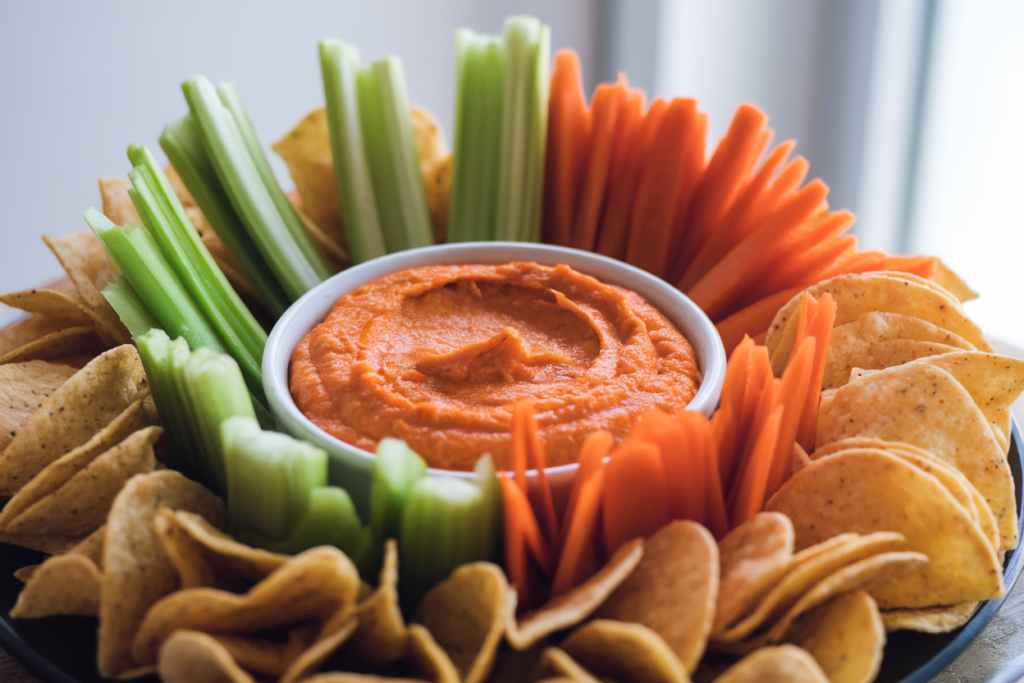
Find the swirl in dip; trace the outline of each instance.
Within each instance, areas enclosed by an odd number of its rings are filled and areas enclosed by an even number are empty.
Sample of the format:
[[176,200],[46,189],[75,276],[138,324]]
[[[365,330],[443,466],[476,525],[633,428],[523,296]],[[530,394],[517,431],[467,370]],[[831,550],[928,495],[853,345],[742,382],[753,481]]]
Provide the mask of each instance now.
[[638,414],[653,407],[673,412],[691,401],[701,380],[691,345],[664,316],[633,291],[603,283],[563,265],[548,267],[528,261],[499,265],[435,266],[398,271],[361,286],[340,297],[324,321],[312,329],[292,352],[289,388],[298,408],[326,433],[371,452],[382,437],[402,438],[434,468],[470,470],[482,454],[490,452],[499,466],[508,461],[512,407],[520,399],[533,398],[549,466],[575,462],[585,435],[603,428],[622,438]]

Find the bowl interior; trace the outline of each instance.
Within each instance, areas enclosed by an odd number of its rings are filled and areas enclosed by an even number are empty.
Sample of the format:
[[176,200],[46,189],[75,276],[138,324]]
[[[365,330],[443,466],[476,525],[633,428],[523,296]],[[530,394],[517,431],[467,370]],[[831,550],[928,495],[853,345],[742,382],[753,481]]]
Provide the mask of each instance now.
[[[588,252],[548,245],[514,242],[479,242],[441,245],[400,252],[372,260],[339,273],[308,292],[285,312],[270,334],[262,362],[264,387],[271,410],[281,428],[291,435],[311,442],[328,452],[330,482],[348,490],[361,514],[367,511],[374,455],[343,442],[323,431],[297,409],[288,390],[288,367],[292,351],[309,329],[324,319],[337,299],[352,289],[391,272],[429,265],[498,264],[514,261],[532,261],[546,265],[563,264],[606,283],[622,286],[640,294],[674,323],[692,344],[702,376],[701,385],[689,408],[710,415],[717,405],[724,380],[726,360],[723,344],[712,323],[698,307],[673,286],[641,270],[619,261]],[[577,464],[548,468],[547,473],[557,497],[567,496]],[[469,478],[473,473],[431,469],[430,473]]]

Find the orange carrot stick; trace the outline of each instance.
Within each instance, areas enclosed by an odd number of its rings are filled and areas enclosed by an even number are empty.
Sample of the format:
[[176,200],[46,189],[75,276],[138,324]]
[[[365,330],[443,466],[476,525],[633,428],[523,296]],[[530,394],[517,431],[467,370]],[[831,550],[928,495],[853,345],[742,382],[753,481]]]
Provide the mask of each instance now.
[[931,279],[934,275],[939,263],[938,257],[930,256],[890,255],[885,258],[880,269],[908,273],[917,275],[926,279]]
[[712,416],[711,423],[712,439],[718,459],[719,484],[724,502],[736,469],[741,457],[739,450],[741,446],[738,419],[736,415],[730,411],[717,410]]
[[505,544],[505,567],[511,583],[515,586],[519,597],[519,603],[523,605],[532,605],[537,597],[537,580],[531,568],[530,560],[531,556],[546,573],[551,573],[550,549],[542,534],[526,495],[510,477],[503,475],[500,479],[503,497]]
[[748,336],[729,354],[720,402],[720,410],[738,413],[742,411],[743,400],[747,378],[750,368],[750,357],[753,350],[754,343]]
[[566,518],[568,522],[564,544],[552,585],[551,593],[553,597],[584,581],[596,572],[602,564],[602,559],[599,554],[599,535],[601,527],[601,504],[605,473],[604,466],[601,462],[597,469],[590,472],[580,485],[571,517]]
[[685,175],[690,167],[683,161],[688,151],[686,147],[697,114],[695,100],[675,99],[669,104],[643,168],[634,201],[626,253],[626,262],[659,276],[664,272],[680,192],[688,181]]
[[783,406],[777,406],[770,414],[757,434],[756,444],[748,464],[740,479],[737,494],[731,508],[730,523],[734,528],[749,520],[763,509],[767,484],[773,455],[776,449],[778,433],[783,411]]
[[812,391],[811,382],[815,358],[815,339],[806,337],[795,349],[782,376],[779,393],[776,399],[776,404],[783,407],[783,415],[780,422],[775,453],[773,454],[764,500],[771,496],[792,475],[792,459],[793,445],[796,441],[808,394]]
[[606,430],[598,430],[587,435],[581,447],[578,460],[579,466],[574,478],[570,496],[564,512],[561,528],[561,538],[567,538],[569,531],[568,527],[574,514],[580,487],[597,470],[603,468],[603,461],[609,454],[614,444],[614,436]]
[[[700,412],[683,410],[676,414],[676,421],[679,426],[679,435],[676,447],[679,453],[677,457],[684,459],[685,471],[689,471],[689,479],[675,491],[670,491],[670,503],[672,507],[672,516],[676,519],[687,519],[708,527],[709,471],[709,451],[711,439],[710,421]],[[663,459],[666,463],[666,472],[671,483],[672,477],[666,455],[666,445],[662,444]],[[683,468],[676,466],[676,470],[679,474]],[[678,494],[685,494],[681,501]]]
[[612,154],[620,111],[624,108],[628,92],[624,76],[615,84],[601,84],[595,91],[591,107],[592,129],[588,154],[576,209],[575,221],[571,241],[573,247],[588,251],[594,249],[601,212],[606,198]]
[[658,448],[654,445],[637,441],[630,441],[622,444],[613,452],[605,468],[606,475],[602,492],[602,522],[606,553],[610,556],[623,543],[637,537],[648,537],[670,521],[668,494],[664,468]]
[[847,259],[837,263],[832,267],[821,273],[821,279],[828,279],[845,274],[854,274],[872,271],[879,270],[887,257],[885,253],[881,251],[865,251],[855,253]]
[[779,309],[800,291],[799,287],[775,293],[744,308],[718,323],[716,327],[728,353],[739,344],[744,335],[753,336],[767,330]]
[[[718,541],[727,534],[729,530],[728,515],[725,504],[724,491],[720,475],[719,452],[720,437],[719,428],[712,419],[709,423],[708,432],[707,448],[705,452],[706,459],[707,510],[706,515],[708,528]],[[729,417],[718,424],[724,424],[725,428],[729,427]]]
[[550,81],[548,128],[544,175],[543,226],[544,241],[565,246],[569,246],[574,217],[575,205],[590,137],[591,117],[586,104],[578,55],[573,50],[560,50],[555,54]]
[[802,316],[798,324],[796,339],[798,344],[802,338],[812,338],[816,341],[814,362],[812,375],[809,381],[809,389],[796,438],[805,451],[812,452],[815,446],[818,410],[820,405],[820,394],[830,341],[836,314],[837,306],[831,295],[826,292],[821,297],[805,323]]
[[[536,494],[539,498],[541,521],[548,541],[552,548],[559,547],[557,518],[555,514],[552,494],[546,472],[546,461],[543,445],[540,438],[532,399],[525,399],[515,404],[513,415],[513,447],[517,433],[525,444],[525,453],[530,467],[536,471],[537,485]],[[520,472],[517,468],[516,477],[520,487]],[[529,493],[527,489],[523,488],[524,493]],[[518,431],[514,426],[518,424]]]
[[610,188],[610,194],[599,232],[598,253],[615,258],[624,258],[629,240],[630,219],[632,214],[635,197],[648,152],[657,134],[668,106],[666,100],[660,99],[654,102],[644,116],[642,123],[635,133],[635,139],[623,164],[621,175],[615,174],[618,179]]

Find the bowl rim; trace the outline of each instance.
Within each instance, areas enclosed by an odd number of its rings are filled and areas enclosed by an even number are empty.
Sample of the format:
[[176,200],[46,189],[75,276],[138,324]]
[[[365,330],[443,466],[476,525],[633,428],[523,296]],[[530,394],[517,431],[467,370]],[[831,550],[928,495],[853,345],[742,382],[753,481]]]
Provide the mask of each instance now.
[[[359,466],[370,469],[376,456],[343,441],[321,429],[297,408],[288,388],[289,367],[292,351],[306,333],[324,319],[338,298],[355,288],[389,273],[416,267],[438,265],[500,264],[521,261],[532,261],[547,265],[563,263],[604,283],[622,286],[639,293],[681,331],[693,347],[701,374],[701,385],[687,409],[699,410],[709,417],[717,406],[725,379],[726,355],[722,340],[711,320],[688,296],[667,282],[643,270],[619,260],[591,252],[560,246],[527,242],[488,241],[442,244],[395,252],[345,269],[319,284],[294,302],[277,321],[269,335],[262,361],[263,384],[271,412],[280,428],[294,436],[299,432],[306,439],[331,453],[338,450],[359,461]],[[546,475],[555,478],[570,476],[578,467],[578,462],[545,468]],[[475,476],[473,471],[451,470],[429,467],[427,473],[468,479]],[[296,323],[303,325],[301,333],[296,332]],[[530,469],[527,475],[535,476],[536,470]]]

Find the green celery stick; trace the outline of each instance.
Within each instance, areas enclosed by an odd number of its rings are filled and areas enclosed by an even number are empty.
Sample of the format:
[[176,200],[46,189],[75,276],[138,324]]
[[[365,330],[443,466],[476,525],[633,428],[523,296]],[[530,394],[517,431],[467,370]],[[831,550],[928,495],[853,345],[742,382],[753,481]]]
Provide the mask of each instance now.
[[484,507],[481,513],[480,527],[486,531],[478,536],[479,545],[476,550],[478,557],[493,560],[498,558],[503,531],[503,513],[504,509],[500,483],[490,454],[486,454],[477,461],[474,470],[475,475],[474,482],[481,490],[484,501]]
[[421,477],[425,476],[427,467],[425,461],[407,446],[404,441],[392,438],[384,438],[378,443],[370,492],[369,526],[372,532],[373,551],[366,557],[366,565],[362,568],[368,575],[374,575],[378,569],[377,565],[382,557],[384,542],[389,538],[398,540],[400,533],[402,516],[411,488]]
[[263,304],[273,316],[278,317],[289,307],[290,301],[275,279],[268,265],[242,224],[223,189],[204,147],[200,131],[192,115],[188,114],[181,119],[166,126],[159,140],[164,151],[216,234],[238,263]]
[[255,419],[256,413],[241,372],[233,358],[204,349],[196,349],[184,369],[183,375],[186,398],[192,405],[195,422],[193,428],[201,445],[201,457],[208,461],[217,485],[214,490],[222,493],[228,491],[220,429],[222,422],[231,416],[243,416]]
[[401,61],[395,57],[388,57],[357,72],[357,87],[360,121],[364,147],[373,183],[374,195],[382,231],[388,252],[430,245],[433,241],[428,207],[417,155],[405,79]]
[[456,114],[449,210],[448,237],[449,242],[494,239],[496,229],[499,173],[502,138],[502,117],[505,86],[505,49],[499,37],[476,34],[466,28],[456,32]]
[[205,347],[221,353],[225,352],[222,342],[202,311],[193,301],[185,287],[181,284],[152,236],[142,227],[129,224],[123,227],[116,226],[100,212],[90,208],[85,211],[84,217],[140,297],[169,335],[184,338],[191,348]]
[[235,534],[246,532],[276,540],[286,539],[309,508],[311,489],[327,485],[327,456],[323,450],[280,433],[261,430],[254,418],[235,416],[222,421],[221,428],[228,488],[227,495],[229,526]]
[[159,323],[126,279],[121,274],[114,274],[113,279],[102,291],[103,296],[111,305],[134,339],[152,329],[161,327]]
[[363,143],[357,90],[356,73],[359,67],[359,55],[355,47],[337,40],[327,39],[320,42],[320,53],[336,182],[342,219],[353,263],[360,263],[387,253],[369,167]]
[[506,55],[506,68],[504,110],[502,118],[501,160],[497,209],[496,239],[502,240],[539,241],[547,122],[550,52],[550,29],[532,17],[515,16],[506,20],[504,36]]
[[292,238],[305,255],[310,264],[317,270],[323,280],[332,274],[326,261],[314,243],[298,214],[281,189],[260,144],[250,120],[244,110],[235,84],[228,82],[218,86],[217,91],[221,101],[234,117],[238,129],[265,187],[270,195]]
[[181,282],[185,285],[193,299],[205,313],[232,354],[250,375],[261,378],[259,366],[267,337],[265,332],[235,292],[203,243],[155,159],[146,148],[129,146],[129,158],[135,166],[129,175],[134,187],[129,193],[139,213]]
[[279,540],[263,537],[253,533],[243,533],[243,538],[254,541],[257,546],[279,553],[295,554],[320,545],[334,545],[358,564],[366,551],[369,535],[364,533],[361,521],[349,494],[344,489],[334,486],[312,487],[309,497],[309,508],[285,540]]
[[222,103],[213,85],[204,77],[197,77],[183,83],[183,89],[192,114],[200,127],[205,147],[223,187],[239,217],[282,288],[291,300],[295,300],[324,279],[323,269],[308,260],[301,247],[296,243],[261,178],[233,114]]

